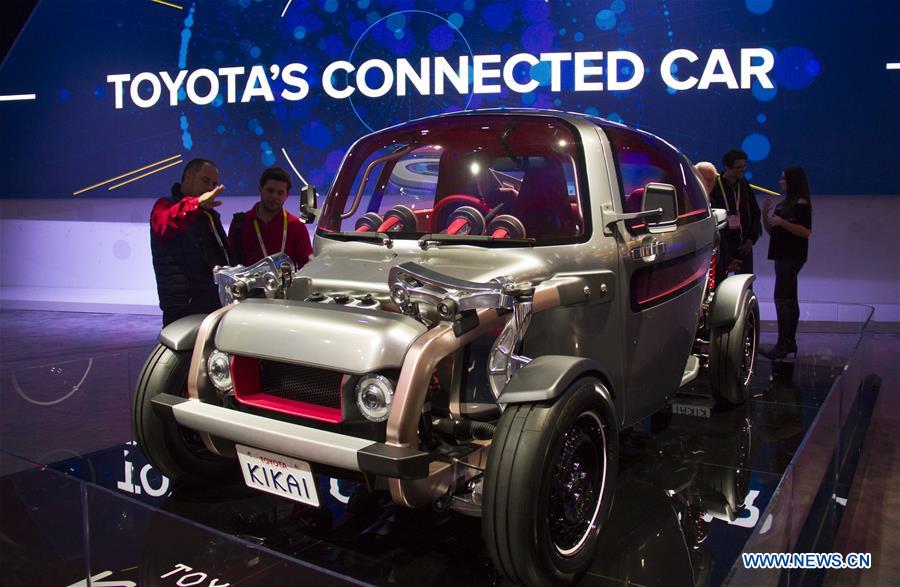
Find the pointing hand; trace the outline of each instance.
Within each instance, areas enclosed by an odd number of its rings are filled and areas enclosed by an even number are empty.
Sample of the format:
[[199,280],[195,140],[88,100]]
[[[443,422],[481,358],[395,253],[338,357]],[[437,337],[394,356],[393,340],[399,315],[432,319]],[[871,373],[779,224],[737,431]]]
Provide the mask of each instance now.
[[220,184],[213,189],[203,194],[199,198],[199,203],[200,207],[207,210],[218,206],[222,204],[222,202],[217,200],[216,199],[225,188],[224,184]]

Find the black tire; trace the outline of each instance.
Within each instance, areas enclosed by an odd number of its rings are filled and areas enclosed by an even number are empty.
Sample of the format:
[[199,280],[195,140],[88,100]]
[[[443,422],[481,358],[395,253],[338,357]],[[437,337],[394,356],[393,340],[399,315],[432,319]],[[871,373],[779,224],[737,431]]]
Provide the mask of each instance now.
[[235,476],[238,468],[233,460],[220,457],[210,452],[203,444],[198,434],[160,417],[153,411],[151,399],[161,393],[187,396],[187,379],[192,351],[176,352],[159,343],[147,360],[140,374],[133,398],[132,407],[133,428],[136,441],[150,464],[176,484],[197,484],[208,483]]
[[[490,448],[484,482],[483,529],[486,544],[497,569],[514,583],[539,586],[568,584],[586,572],[594,561],[599,535],[609,513],[614,495],[618,461],[618,434],[615,415],[607,390],[599,380],[588,377],[576,381],[553,405],[510,405],[503,413]],[[579,486],[574,489],[565,482],[581,471]]]
[[711,334],[709,364],[709,382],[718,407],[731,407],[742,404],[749,398],[749,383],[752,377],[759,344],[759,310],[756,295],[748,291],[743,300],[736,320],[732,326],[716,328]]
[[672,410],[672,406],[667,405],[666,407],[654,413],[650,417],[650,434],[654,436],[668,429],[672,423],[674,415]]

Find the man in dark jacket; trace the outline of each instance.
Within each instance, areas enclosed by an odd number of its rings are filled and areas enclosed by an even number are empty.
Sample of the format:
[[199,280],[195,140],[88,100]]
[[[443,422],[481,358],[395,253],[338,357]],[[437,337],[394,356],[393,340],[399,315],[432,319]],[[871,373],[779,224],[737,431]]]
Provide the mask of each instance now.
[[717,282],[725,277],[726,272],[753,274],[753,246],[760,237],[762,231],[760,210],[750,185],[744,175],[747,167],[747,154],[741,150],[731,149],[723,157],[724,172],[716,178],[710,197],[710,207],[725,209],[728,215],[728,224],[721,232],[719,263],[717,270]]
[[181,182],[173,184],[170,197],[158,199],[151,213],[151,250],[164,326],[187,315],[210,313],[221,306],[212,273],[213,266],[231,264],[227,243],[227,237],[215,207],[222,203],[216,199],[225,187],[218,183],[219,173],[214,163],[204,159],[194,159],[187,164],[183,172]]

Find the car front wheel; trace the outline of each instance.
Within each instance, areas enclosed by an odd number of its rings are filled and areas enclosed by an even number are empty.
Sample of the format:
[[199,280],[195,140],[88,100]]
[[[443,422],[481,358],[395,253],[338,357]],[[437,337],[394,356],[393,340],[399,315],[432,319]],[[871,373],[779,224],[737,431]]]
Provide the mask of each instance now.
[[199,484],[212,482],[236,475],[239,469],[234,461],[217,456],[207,449],[197,433],[161,417],[154,411],[151,400],[161,392],[187,397],[187,380],[192,351],[177,352],[159,343],[142,369],[133,397],[132,406],[133,427],[135,438],[149,463],[175,483]]
[[593,377],[577,380],[553,405],[510,405],[504,412],[494,437],[485,473],[483,523],[486,543],[497,568],[512,582],[525,585],[559,585],[571,583],[589,569],[594,559],[599,535],[609,513],[615,489],[618,459],[618,440],[614,412],[602,383]]

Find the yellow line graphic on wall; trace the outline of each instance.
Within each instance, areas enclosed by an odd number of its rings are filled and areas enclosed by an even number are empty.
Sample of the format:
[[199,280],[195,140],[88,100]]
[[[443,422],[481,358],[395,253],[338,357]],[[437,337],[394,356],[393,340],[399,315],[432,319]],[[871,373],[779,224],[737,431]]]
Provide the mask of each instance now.
[[132,170],[117,176],[73,192],[74,196],[118,180],[133,174],[143,171],[160,164],[165,163],[174,159],[180,159],[182,155],[178,154],[177,155],[169,157],[134,170]]
[[180,10],[184,10],[182,6],[167,2],[163,0],[150,0],[153,2],[167,6],[175,8]]
[[178,160],[158,168],[152,170],[140,175],[129,179],[122,182],[109,187],[108,190],[112,190],[137,180],[148,176],[155,173],[179,164],[183,162],[180,158]]
[[769,195],[775,196],[779,196],[783,195],[779,193],[750,183],[750,187],[755,190],[760,191]]

